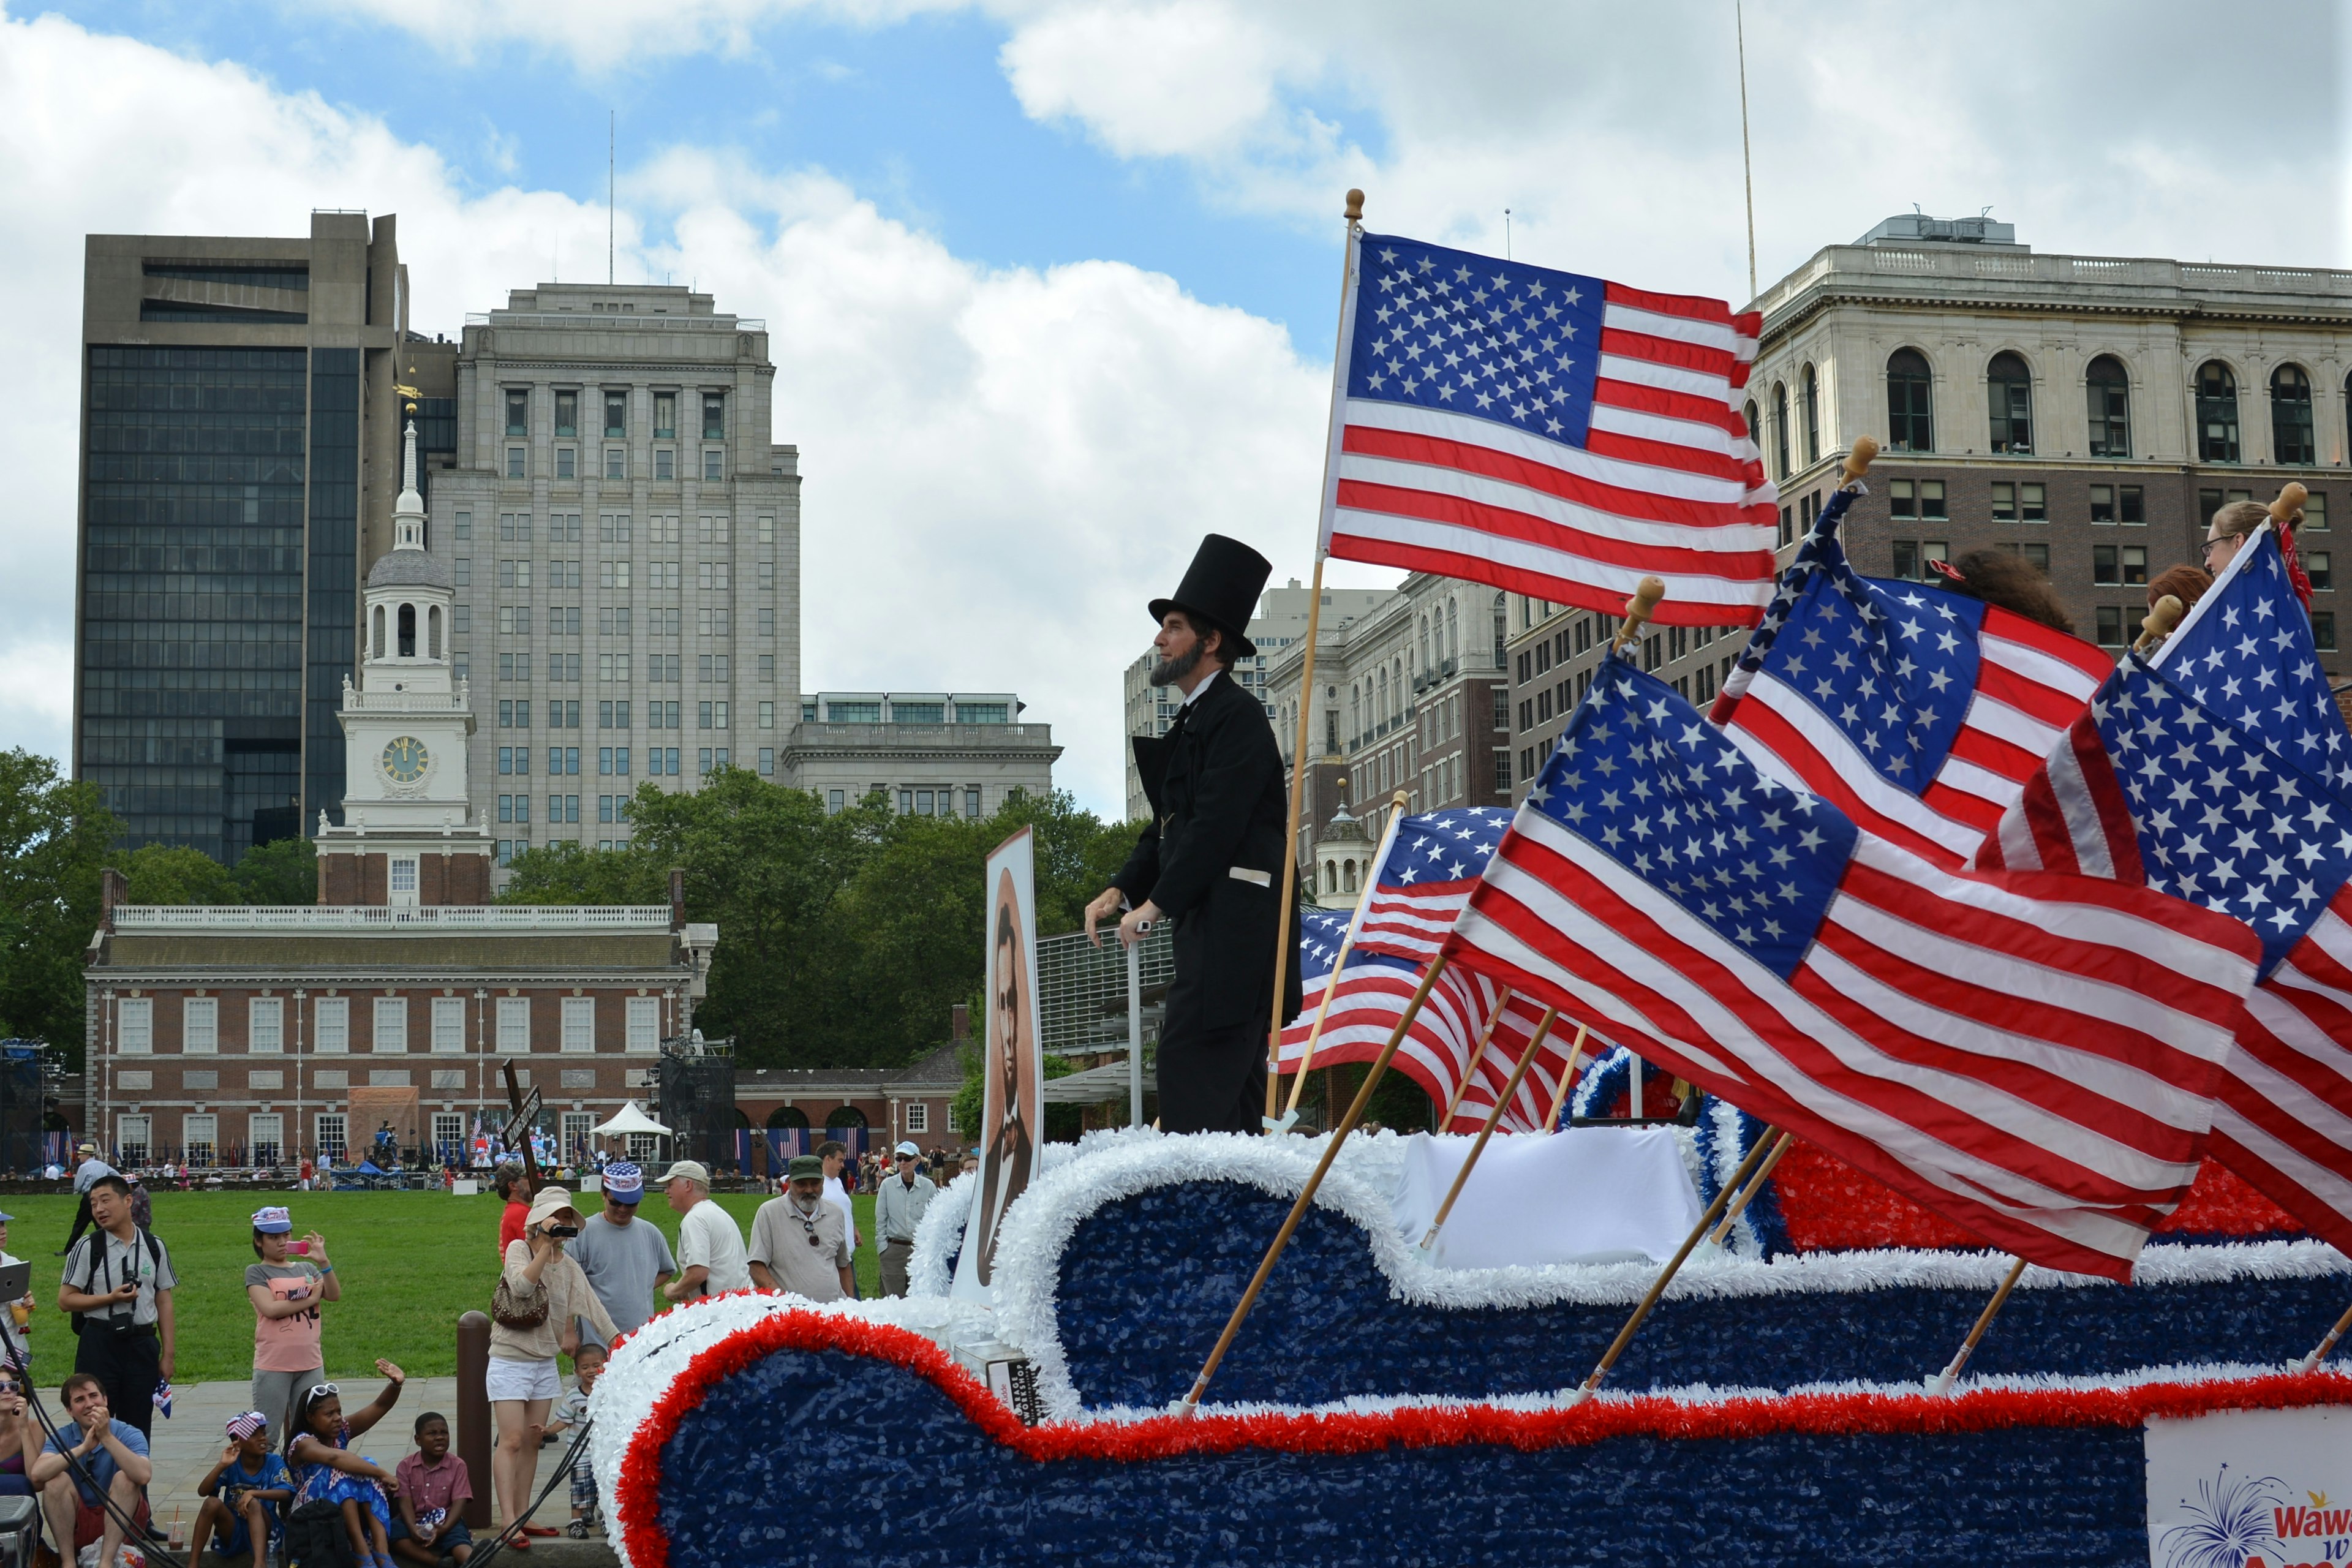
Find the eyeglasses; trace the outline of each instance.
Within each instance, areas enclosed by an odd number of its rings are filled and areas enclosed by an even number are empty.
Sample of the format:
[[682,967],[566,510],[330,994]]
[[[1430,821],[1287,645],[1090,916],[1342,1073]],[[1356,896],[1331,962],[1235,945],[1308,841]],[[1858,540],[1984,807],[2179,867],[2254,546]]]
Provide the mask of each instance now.
[[2209,560],[2215,547],[2223,544],[2235,544],[2240,540],[2238,535],[2224,535],[2205,540],[2200,546],[2200,557]]

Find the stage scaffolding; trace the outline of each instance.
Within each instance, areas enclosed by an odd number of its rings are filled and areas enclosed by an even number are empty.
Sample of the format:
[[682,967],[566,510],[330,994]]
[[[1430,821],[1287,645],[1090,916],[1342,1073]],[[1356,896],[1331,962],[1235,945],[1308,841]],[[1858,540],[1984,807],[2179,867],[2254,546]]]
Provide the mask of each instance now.
[[734,1039],[707,1040],[697,1031],[692,1037],[665,1040],[656,1069],[656,1119],[671,1129],[671,1158],[698,1160],[715,1173],[739,1166],[737,1151]]

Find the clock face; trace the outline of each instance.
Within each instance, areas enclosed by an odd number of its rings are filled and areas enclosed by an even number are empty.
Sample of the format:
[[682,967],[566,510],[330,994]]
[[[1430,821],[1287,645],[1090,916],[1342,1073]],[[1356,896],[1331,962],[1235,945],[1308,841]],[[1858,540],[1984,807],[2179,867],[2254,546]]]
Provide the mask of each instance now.
[[429,765],[430,757],[425,743],[412,737],[403,736],[394,739],[386,745],[381,755],[381,766],[387,776],[395,784],[411,784],[422,778]]

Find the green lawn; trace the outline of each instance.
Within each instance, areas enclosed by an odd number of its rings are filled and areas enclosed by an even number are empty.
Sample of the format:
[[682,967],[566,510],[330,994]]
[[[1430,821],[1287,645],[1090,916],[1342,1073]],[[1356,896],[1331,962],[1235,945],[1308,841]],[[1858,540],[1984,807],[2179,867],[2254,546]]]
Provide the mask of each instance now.
[[[462,1198],[433,1193],[211,1194],[157,1191],[153,1196],[155,1231],[170,1248],[178,1275],[176,1383],[250,1377],[254,1317],[243,1289],[243,1269],[252,1259],[249,1215],[266,1201],[289,1203],[298,1234],[320,1231],[343,1285],[343,1299],[325,1308],[323,1345],[330,1375],[365,1380],[381,1355],[416,1376],[454,1373],[456,1321],[465,1310],[488,1310],[499,1269],[496,1240],[502,1205],[490,1194]],[[51,1256],[69,1233],[75,1205],[70,1196],[17,1195],[0,1203],[12,1215],[7,1250],[34,1263],[36,1366],[45,1383],[69,1367],[73,1340],[53,1303],[62,1260]],[[856,1258],[862,1294],[878,1289],[870,1195],[853,1199],[866,1242]],[[653,1192],[640,1211],[676,1244],[679,1217]],[[720,1194],[717,1200],[745,1231],[763,1197]]]

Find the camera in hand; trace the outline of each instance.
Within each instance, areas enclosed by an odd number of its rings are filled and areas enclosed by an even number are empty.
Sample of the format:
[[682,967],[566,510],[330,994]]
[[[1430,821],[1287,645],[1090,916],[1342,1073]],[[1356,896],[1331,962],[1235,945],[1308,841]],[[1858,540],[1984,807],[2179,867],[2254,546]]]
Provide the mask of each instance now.
[[557,1224],[547,1227],[546,1234],[552,1237],[561,1238],[576,1238],[581,1233],[580,1226]]

